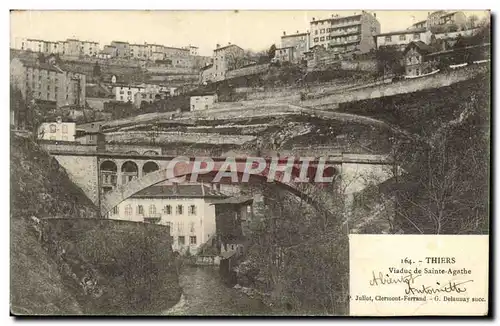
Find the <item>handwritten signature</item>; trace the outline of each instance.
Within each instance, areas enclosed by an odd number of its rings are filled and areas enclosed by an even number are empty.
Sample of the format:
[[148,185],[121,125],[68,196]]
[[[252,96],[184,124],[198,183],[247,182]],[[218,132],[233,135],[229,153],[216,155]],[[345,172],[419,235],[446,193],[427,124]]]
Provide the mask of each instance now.
[[378,276],[373,270],[372,273],[372,277],[369,283],[371,287],[372,286],[395,284],[400,284],[402,283],[408,285],[405,289],[405,294],[433,294],[441,292],[451,293],[450,292],[462,293],[467,291],[467,288],[462,285],[469,283],[474,281],[472,280],[468,280],[461,282],[449,281],[442,284],[436,281],[436,285],[423,285],[415,286],[415,279],[423,275],[409,273],[396,277],[392,277],[387,274],[381,273],[383,272],[378,272]]
[[459,282],[449,281],[443,285],[437,281],[436,283],[437,287],[431,285],[425,286],[427,285],[421,285],[421,287],[413,287],[409,281],[405,281],[407,287],[405,290],[405,294],[433,294],[443,292],[449,293],[452,292],[461,293],[467,291],[467,288],[461,285],[474,281],[472,280],[466,280],[468,281]]
[[391,277],[387,274],[384,275],[382,272],[378,272],[378,277],[373,270],[372,272],[372,278],[370,281],[370,285],[373,286],[384,285],[388,284],[409,283],[411,282],[413,284],[415,279],[421,276],[422,275],[416,275],[411,273],[397,277],[398,278]]

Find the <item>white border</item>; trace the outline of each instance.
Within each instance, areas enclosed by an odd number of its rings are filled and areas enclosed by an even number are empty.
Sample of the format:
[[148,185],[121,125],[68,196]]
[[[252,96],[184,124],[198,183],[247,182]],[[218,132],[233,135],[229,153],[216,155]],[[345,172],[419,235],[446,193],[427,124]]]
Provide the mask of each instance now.
[[[9,104],[8,91],[9,53],[9,14],[7,10],[11,8],[22,9],[126,9],[206,9],[214,10],[227,9],[309,9],[325,10],[356,9],[376,10],[447,9],[458,8],[468,10],[492,9],[496,12],[499,2],[482,0],[468,1],[434,1],[424,0],[413,2],[386,2],[383,6],[378,2],[366,1],[340,1],[336,2],[311,0],[305,1],[290,0],[280,5],[275,2],[266,0],[238,1],[218,1],[188,0],[173,2],[144,0],[140,1],[124,0],[113,3],[100,0],[91,0],[74,2],[64,1],[36,1],[12,0],[2,2],[2,8],[0,22],[3,37],[0,65],[3,78],[0,90],[3,110],[2,111],[4,127],[0,129],[2,133],[1,141],[1,151],[5,157],[1,162],[2,166],[0,170],[2,183],[1,190],[1,207],[4,213],[2,217],[1,238],[3,243],[0,248],[3,265],[1,272],[0,306],[2,310],[1,319],[1,324],[12,324],[14,320],[8,317],[9,309],[9,229],[9,183],[3,180],[9,180],[9,163],[6,156],[9,151],[9,130],[8,123],[9,119],[7,107]],[[85,320],[96,325],[104,325],[105,320]],[[354,320],[328,320],[340,325]],[[418,320],[417,322],[429,324],[436,324],[441,321]],[[276,323],[276,320],[262,321],[246,321],[249,322],[258,322],[259,324]],[[160,323],[176,323],[179,321],[169,320],[159,321]],[[142,325],[144,321],[134,320],[131,324]],[[497,222],[493,231],[498,237],[498,223]],[[493,202],[500,203],[498,191]],[[398,320],[397,323],[407,324],[408,320]],[[498,152],[500,145],[495,141],[495,148]],[[496,310],[498,314],[498,300],[495,301]],[[70,323],[77,322],[72,320],[59,322]],[[115,320],[115,324],[122,323],[122,320]],[[499,33],[494,33],[496,42]],[[308,324],[313,321],[300,320]],[[493,92],[499,95],[497,87]],[[235,320],[227,320],[226,322],[235,322]],[[389,320],[380,320],[385,323]],[[52,321],[44,321],[49,324]],[[216,324],[222,322],[217,320]],[[496,107],[491,109],[496,111]],[[495,243],[494,247],[498,248]],[[188,321],[192,323],[196,321]]]

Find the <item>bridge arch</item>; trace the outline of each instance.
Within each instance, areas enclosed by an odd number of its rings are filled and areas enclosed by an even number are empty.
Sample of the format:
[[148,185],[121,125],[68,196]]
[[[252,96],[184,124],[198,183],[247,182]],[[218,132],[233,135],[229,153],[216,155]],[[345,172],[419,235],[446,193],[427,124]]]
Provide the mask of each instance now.
[[[100,206],[101,215],[104,216],[114,207],[141,190],[148,188],[164,181],[172,180],[185,177],[187,182],[193,173],[191,173],[192,165],[177,167],[179,164],[173,170],[163,169],[146,174],[139,178],[134,179],[127,183],[117,187],[112,191],[105,194]],[[329,210],[324,207],[328,206],[319,202],[303,191],[299,185],[291,182],[282,182],[278,180],[271,182],[267,182],[267,176],[258,174],[251,174],[248,182],[253,182],[273,184],[301,198],[313,206],[319,211],[328,214]],[[239,179],[243,175],[245,166],[243,165],[237,165],[237,172]],[[199,175],[212,179],[216,171],[203,175]],[[223,179],[231,179],[228,177],[223,177]]]
[[142,168],[142,172],[144,176],[145,175],[152,172],[159,170],[159,166],[156,162],[152,161],[145,162]]
[[105,160],[99,165],[100,178],[102,186],[104,192],[111,191],[117,184],[117,171],[118,173],[117,164],[112,160]]
[[126,161],[122,164],[121,169],[121,173],[123,180],[122,179],[122,184],[124,185],[134,180],[134,179],[138,179],[139,175],[139,170],[137,164],[133,161]]

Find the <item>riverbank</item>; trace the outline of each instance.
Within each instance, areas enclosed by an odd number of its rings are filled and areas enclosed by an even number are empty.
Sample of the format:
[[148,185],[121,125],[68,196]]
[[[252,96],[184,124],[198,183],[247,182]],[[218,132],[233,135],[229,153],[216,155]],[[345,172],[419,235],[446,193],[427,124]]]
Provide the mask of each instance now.
[[200,266],[196,267],[188,266],[183,266],[180,272],[179,279],[181,288],[183,293],[178,303],[171,308],[163,312],[162,315],[179,316],[188,315],[209,316],[265,316],[273,313],[266,304],[255,298],[250,297],[241,291],[232,287],[226,285],[219,275],[218,268],[211,266]]

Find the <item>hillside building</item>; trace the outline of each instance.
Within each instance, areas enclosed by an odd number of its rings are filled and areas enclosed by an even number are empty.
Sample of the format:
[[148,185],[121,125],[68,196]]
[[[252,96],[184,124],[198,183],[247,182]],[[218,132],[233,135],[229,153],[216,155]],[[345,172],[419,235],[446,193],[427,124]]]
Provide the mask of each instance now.
[[[190,254],[195,254],[199,246],[215,235],[216,231],[216,223],[215,208],[211,203],[226,197],[218,192],[203,184],[171,184],[150,187],[139,192],[122,202],[109,213],[109,218],[141,222],[155,223],[170,226],[170,231],[174,241],[172,246],[174,251],[184,253],[189,250]],[[114,177],[108,180],[116,180],[116,171]],[[112,169],[117,170],[116,165]]]
[[376,17],[376,14],[372,14],[362,10],[361,14],[341,17],[333,14],[331,18],[316,20],[314,17],[310,24],[311,28],[311,47],[320,45],[326,49],[338,53],[351,52],[366,53],[375,48],[376,46],[373,36],[380,33],[380,24]]
[[18,58],[11,59],[10,70],[10,77],[11,85],[20,90],[25,99],[32,100],[46,104],[52,103],[55,108],[71,105],[81,106],[85,104],[86,76],[82,74],[64,70],[55,63],[37,62],[32,62]]

